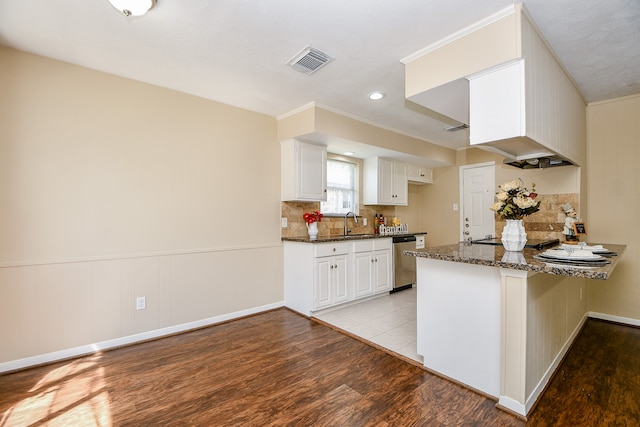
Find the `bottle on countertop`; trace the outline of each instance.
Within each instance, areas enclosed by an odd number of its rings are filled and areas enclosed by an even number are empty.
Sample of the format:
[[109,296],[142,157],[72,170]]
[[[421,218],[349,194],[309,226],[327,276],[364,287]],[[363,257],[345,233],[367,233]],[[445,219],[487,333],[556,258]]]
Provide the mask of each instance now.
[[379,219],[377,213],[375,214],[374,223],[374,234],[378,234],[379,232]]

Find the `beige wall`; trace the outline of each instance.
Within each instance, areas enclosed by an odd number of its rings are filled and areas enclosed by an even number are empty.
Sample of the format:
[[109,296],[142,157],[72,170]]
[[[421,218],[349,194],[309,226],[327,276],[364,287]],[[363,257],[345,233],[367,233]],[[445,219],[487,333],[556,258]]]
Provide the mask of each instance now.
[[[169,90],[0,47],[0,251],[0,363],[66,349],[280,303],[283,299],[280,230],[280,166],[276,119]],[[135,296],[147,296],[147,310],[135,311]]]
[[640,94],[638,95],[589,105],[587,109],[588,135],[587,145],[588,177],[587,195],[589,200],[587,229],[590,241],[627,244],[627,249],[611,278],[605,282],[597,281],[590,281],[588,291],[590,311],[628,319],[634,319],[640,325],[640,275],[639,248],[640,230],[636,226],[640,209],[640,115]]
[[[433,184],[418,187],[418,204],[416,208],[419,214],[418,221],[418,229],[427,232],[426,241],[427,246],[435,246],[453,243],[459,241],[459,213],[452,211],[452,203],[459,203],[458,176],[458,166],[439,168],[433,170]],[[412,203],[416,198],[411,198]]]
[[420,56],[406,63],[405,67],[406,97],[409,98],[425,91],[503,63],[518,57],[520,53],[520,48],[517,30],[519,15],[512,13],[480,28],[456,38],[452,38],[449,42]]

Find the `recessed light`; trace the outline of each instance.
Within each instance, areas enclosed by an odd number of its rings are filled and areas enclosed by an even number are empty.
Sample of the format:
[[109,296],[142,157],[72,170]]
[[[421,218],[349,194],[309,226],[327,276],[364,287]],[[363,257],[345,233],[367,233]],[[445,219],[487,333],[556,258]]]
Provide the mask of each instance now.
[[351,156],[352,156],[356,153],[352,152],[348,151],[350,152],[344,152],[344,155]]
[[380,100],[384,98],[385,96],[386,95],[382,92],[378,91],[373,91],[375,92],[371,92],[368,96],[370,100]]

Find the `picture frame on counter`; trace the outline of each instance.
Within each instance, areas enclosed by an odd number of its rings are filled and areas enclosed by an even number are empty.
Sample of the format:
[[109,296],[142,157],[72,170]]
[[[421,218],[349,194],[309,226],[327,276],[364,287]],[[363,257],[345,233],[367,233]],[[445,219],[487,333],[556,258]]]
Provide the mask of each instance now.
[[585,235],[587,234],[585,222],[574,222],[573,225],[573,229],[576,236],[581,235]]

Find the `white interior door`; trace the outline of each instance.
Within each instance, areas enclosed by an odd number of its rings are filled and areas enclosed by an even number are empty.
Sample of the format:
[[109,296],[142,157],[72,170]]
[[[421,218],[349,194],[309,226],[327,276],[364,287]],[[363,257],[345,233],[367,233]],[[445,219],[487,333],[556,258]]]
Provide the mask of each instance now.
[[461,202],[462,206],[461,215],[461,232],[463,240],[475,239],[479,239],[495,235],[495,219],[494,212],[489,209],[494,202],[495,192],[495,165],[485,165],[461,167],[462,177],[461,182],[462,186],[461,190],[462,198]]

